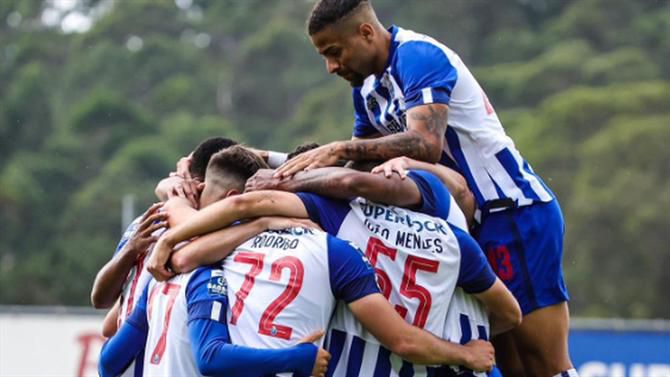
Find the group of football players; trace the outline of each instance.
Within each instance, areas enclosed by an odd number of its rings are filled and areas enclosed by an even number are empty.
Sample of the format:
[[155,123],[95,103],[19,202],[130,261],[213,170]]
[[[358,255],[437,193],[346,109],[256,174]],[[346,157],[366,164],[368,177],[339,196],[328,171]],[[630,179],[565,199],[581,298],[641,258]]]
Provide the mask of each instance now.
[[352,140],[302,146],[289,155],[246,147],[226,138],[208,138],[177,163],[176,171],[158,183],[155,192],[159,200],[128,226],[112,259],[98,272],[91,295],[95,308],[110,308],[102,329],[108,339],[100,353],[100,376],[186,376],[197,375],[250,376],[284,375],[307,376],[577,376],[567,351],[568,297],[561,271],[563,220],[555,197],[514,147],[482,89],[457,54],[430,37],[394,26],[383,28],[368,0],[321,0],[313,8],[308,19],[309,38],[326,62],[326,68],[352,84],[355,119]]

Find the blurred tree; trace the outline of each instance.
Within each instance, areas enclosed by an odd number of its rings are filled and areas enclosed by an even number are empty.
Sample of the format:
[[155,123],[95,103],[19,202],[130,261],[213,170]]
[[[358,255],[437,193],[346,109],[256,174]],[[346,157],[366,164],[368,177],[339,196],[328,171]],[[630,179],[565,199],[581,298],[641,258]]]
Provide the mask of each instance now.
[[[305,19],[314,1],[217,0],[127,1],[78,0],[65,10],[43,0],[13,0],[0,3],[0,303],[87,304],[89,284],[99,267],[110,257],[119,234],[121,195],[134,194],[139,211],[153,202],[153,185],[173,168],[176,160],[208,136],[223,135],[260,147],[288,150],[305,141],[327,142],[350,137],[352,120],[351,88],[341,80],[328,74],[305,33]],[[523,154],[556,192],[563,206],[567,224],[565,270],[573,299],[573,312],[580,315],[652,317],[670,315],[670,307],[660,299],[669,282],[666,227],[669,202],[667,130],[670,114],[670,0],[448,0],[403,1],[374,0],[382,22],[430,34],[457,52],[474,72]],[[76,13],[92,26],[88,32],[67,34],[64,20]]]

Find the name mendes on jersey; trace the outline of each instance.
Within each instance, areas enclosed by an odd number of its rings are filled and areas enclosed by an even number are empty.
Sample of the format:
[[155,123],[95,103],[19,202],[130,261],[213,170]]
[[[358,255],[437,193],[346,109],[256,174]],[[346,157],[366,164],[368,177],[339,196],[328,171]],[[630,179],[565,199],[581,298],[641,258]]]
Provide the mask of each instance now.
[[369,219],[364,219],[364,225],[369,231],[395,245],[396,246],[406,248],[428,250],[432,253],[442,253],[444,250],[443,241],[441,237],[425,237],[415,233],[416,232],[408,232],[400,230],[395,230],[395,239],[391,239],[389,229],[384,227],[379,224],[372,224]]
[[431,232],[438,232],[446,236],[448,233],[443,223],[436,222],[428,218],[415,218],[406,213],[404,214],[399,214],[395,212],[393,207],[386,207],[363,201],[358,202],[365,216],[374,220],[381,219],[390,222],[407,226],[413,231],[419,233],[424,231]]
[[254,238],[251,247],[258,248],[272,248],[284,250],[295,249],[297,248],[300,242],[298,237],[305,235],[313,235],[314,233],[311,229],[295,227],[297,228],[291,228],[280,230],[268,230],[260,234]]

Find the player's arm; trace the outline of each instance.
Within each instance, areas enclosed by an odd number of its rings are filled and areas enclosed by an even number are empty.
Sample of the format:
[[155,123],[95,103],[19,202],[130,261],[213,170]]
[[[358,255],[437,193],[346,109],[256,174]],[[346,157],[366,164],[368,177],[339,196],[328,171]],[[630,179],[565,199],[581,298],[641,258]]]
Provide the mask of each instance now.
[[91,301],[93,306],[98,309],[105,308],[109,308],[114,305],[120,294],[124,283],[130,270],[133,266],[138,257],[140,257],[156,239],[152,234],[155,230],[166,226],[167,213],[157,211],[161,207],[162,203],[156,203],[150,207],[143,216],[137,229],[131,237],[126,241],[122,241],[119,245],[119,250],[113,258],[103,266],[96,276],[91,293]]
[[120,298],[108,311],[103,321],[102,331],[102,335],[107,338],[111,337],[117,332],[118,328],[118,316],[120,308]]
[[[266,230],[272,228],[277,229],[273,219],[264,217],[242,224],[236,225],[204,235],[195,239],[173,253],[170,257],[170,263],[174,272],[179,273],[184,273],[189,272],[200,266],[212,264],[225,258],[240,245],[253,237]],[[285,227],[290,227],[287,223]]]
[[504,332],[511,330],[521,324],[522,319],[522,315],[520,307],[516,299],[500,279],[496,278],[495,283],[488,289],[482,292],[473,295],[486,306],[489,314],[489,319],[492,337]]
[[165,266],[175,245],[183,241],[224,228],[239,220],[271,215],[301,218],[309,218],[306,210],[299,197],[291,193],[276,191],[260,191],[246,194],[232,196],[208,206],[197,212],[185,222],[165,232],[156,244],[148,267],[149,271],[159,280],[164,280],[173,275],[166,270]]
[[419,160],[435,163],[440,160],[442,151],[447,123],[448,106],[444,104],[428,104],[414,107],[407,111],[407,131],[372,139],[364,139],[333,142],[302,154],[288,161],[276,170],[275,175],[279,177],[289,177],[300,171],[326,166],[331,166],[340,160],[380,160],[384,161],[395,157],[406,156]]
[[235,376],[250,375],[257,376],[287,372],[292,372],[300,375],[311,376],[319,353],[319,348],[311,343],[301,343],[291,347],[279,349],[266,349],[254,348],[231,344],[226,325],[222,323],[206,319],[196,319],[189,322],[189,327],[192,349],[200,373],[204,375],[216,375]]
[[474,340],[463,346],[440,339],[421,329],[410,325],[403,320],[387,300],[380,293],[368,295],[348,304],[349,308],[359,322],[387,348],[392,352],[409,361],[414,363],[431,365],[440,364],[446,364],[463,365],[476,371],[488,371],[492,368],[494,357],[494,349],[488,341]]
[[393,177],[394,172],[399,174],[403,180],[406,178],[409,169],[417,169],[430,172],[438,177],[447,188],[456,201],[458,205],[464,213],[469,225],[472,224],[476,205],[474,195],[470,190],[464,177],[454,170],[439,164],[428,163],[403,156],[392,159],[372,169],[372,173],[377,174],[383,174],[388,178]]
[[148,324],[146,312],[147,289],[145,288],[143,295],[138,302],[138,304],[130,316],[119,329],[117,333],[108,340],[102,347],[98,364],[98,372],[101,377],[113,376],[117,376],[124,371],[140,352],[144,349],[148,333]]
[[274,178],[271,170],[263,170],[258,172],[247,181],[246,191],[251,191],[262,189],[272,189],[296,192],[311,192],[333,198],[346,199],[360,196],[377,202],[404,207],[416,207],[422,203],[422,195],[413,180],[404,180],[397,176],[388,179],[381,175],[362,172],[346,168],[334,167],[327,167],[299,173],[290,179],[282,179]]
[[[218,279],[222,279],[222,271],[205,268],[195,272],[186,292],[188,311],[188,326],[192,351],[201,375],[221,375],[232,376],[251,375],[256,376],[286,372],[292,372],[302,375],[324,375],[327,363],[327,352],[319,352],[319,348],[311,343],[320,337],[319,335],[295,346],[281,349],[259,349],[231,344],[226,322],[227,305],[228,301],[225,295],[225,285]],[[326,359],[325,363],[317,358]],[[320,368],[314,369],[316,363]]]

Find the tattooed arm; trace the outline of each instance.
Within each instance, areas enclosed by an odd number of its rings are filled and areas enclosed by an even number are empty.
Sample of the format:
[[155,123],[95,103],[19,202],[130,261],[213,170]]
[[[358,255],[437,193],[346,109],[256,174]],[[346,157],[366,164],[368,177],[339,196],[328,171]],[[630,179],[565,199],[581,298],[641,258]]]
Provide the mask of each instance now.
[[260,170],[246,182],[245,192],[264,190],[278,190],[294,192],[304,191],[314,193],[333,198],[346,199],[360,196],[376,202],[410,208],[414,208],[420,206],[422,202],[422,196],[415,182],[410,179],[403,179],[396,174],[389,178],[379,174],[373,174],[340,167],[327,167],[299,173],[290,179],[282,179],[272,178],[272,170]]
[[422,161],[433,162],[439,161],[441,156],[447,123],[448,106],[443,104],[429,104],[415,107],[407,111],[407,131],[374,139],[368,139],[334,142],[305,153],[294,158],[277,169],[276,176],[291,176],[301,170],[309,170],[314,168],[333,165],[340,160],[387,160],[395,157],[406,156]]

